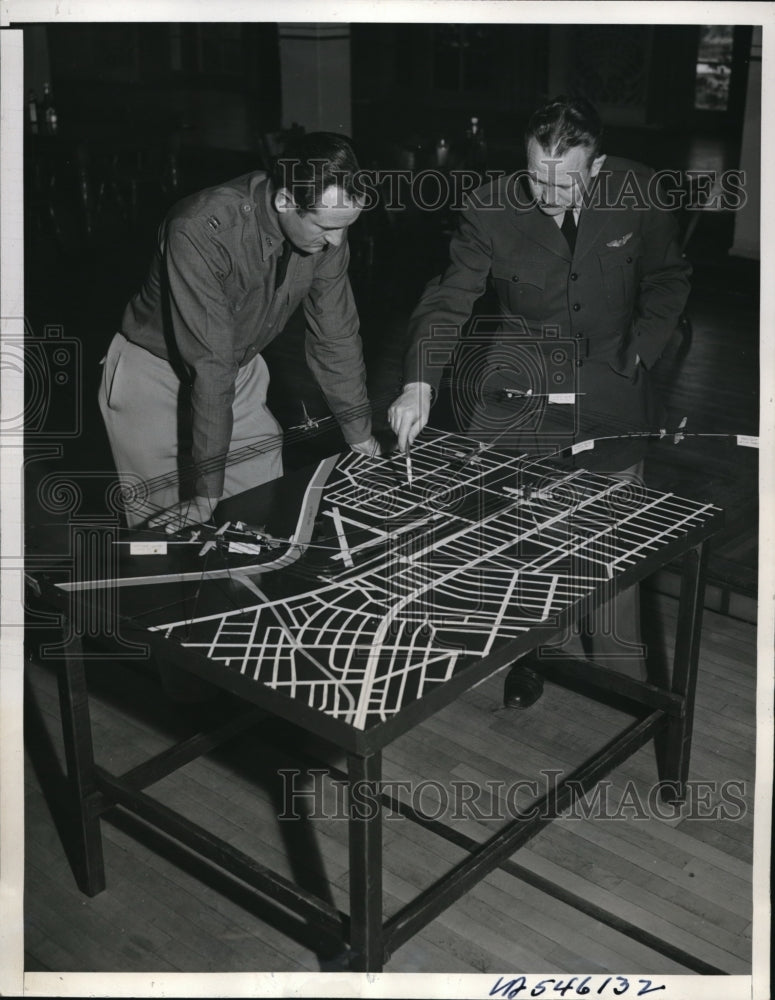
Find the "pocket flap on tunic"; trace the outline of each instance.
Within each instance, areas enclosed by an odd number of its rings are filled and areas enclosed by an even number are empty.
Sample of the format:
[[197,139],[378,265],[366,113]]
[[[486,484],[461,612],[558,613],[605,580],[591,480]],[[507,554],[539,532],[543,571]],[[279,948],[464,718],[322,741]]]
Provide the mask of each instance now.
[[642,242],[639,238],[635,238],[620,247],[607,247],[598,251],[598,257],[601,267],[604,271],[610,268],[620,266],[627,266],[641,256],[642,248]]
[[494,278],[509,281],[517,287],[522,283],[532,285],[541,289],[545,288],[546,266],[538,262],[515,259],[513,260],[493,260],[491,271]]

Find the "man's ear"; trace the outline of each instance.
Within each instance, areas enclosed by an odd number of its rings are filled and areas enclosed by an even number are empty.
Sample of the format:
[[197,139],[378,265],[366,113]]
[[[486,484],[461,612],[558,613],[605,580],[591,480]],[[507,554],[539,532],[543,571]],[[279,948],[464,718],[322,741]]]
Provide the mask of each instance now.
[[590,176],[595,177],[597,176],[604,163],[606,159],[606,154],[602,154],[593,160],[590,168]]
[[296,204],[289,189],[285,188],[280,188],[275,193],[273,197],[273,203],[275,208],[278,213],[285,213],[293,210],[297,208]]

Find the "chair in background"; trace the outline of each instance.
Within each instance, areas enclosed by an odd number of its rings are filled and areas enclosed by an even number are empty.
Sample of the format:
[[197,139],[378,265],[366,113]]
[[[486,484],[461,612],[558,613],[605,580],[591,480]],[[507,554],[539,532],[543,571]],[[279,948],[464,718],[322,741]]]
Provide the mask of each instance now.
[[143,217],[156,217],[178,197],[180,185],[180,162],[181,132],[178,122],[163,122],[123,129],[110,135],[100,150],[101,165],[96,198],[98,211],[112,200],[127,224],[136,227]]

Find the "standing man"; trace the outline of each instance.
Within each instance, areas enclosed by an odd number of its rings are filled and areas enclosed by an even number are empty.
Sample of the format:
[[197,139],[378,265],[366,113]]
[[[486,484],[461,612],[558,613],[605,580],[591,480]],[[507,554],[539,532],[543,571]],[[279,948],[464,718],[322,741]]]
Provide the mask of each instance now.
[[[450,247],[451,262],[444,274],[429,284],[410,320],[410,345],[405,362],[403,393],[388,410],[400,449],[406,449],[428,421],[432,392],[474,306],[491,278],[499,302],[498,332],[492,333],[474,365],[476,385],[456,384],[456,398],[473,399],[467,421],[471,435],[520,455],[550,454],[561,447],[608,438],[607,444],[583,452],[583,466],[632,480],[641,479],[645,438],[627,436],[654,429],[656,408],[647,376],[675,329],[688,296],[690,268],[678,248],[674,219],[650,199],[652,171],[641,164],[605,156],[601,151],[602,125],[596,110],[584,100],[558,96],[533,113],[526,132],[527,171],[493,181],[472,193]],[[638,591],[632,587],[587,620],[580,633],[586,657],[644,680],[647,675],[640,636]],[[527,708],[540,697],[544,684],[529,662],[537,653],[521,659],[507,675],[503,699],[509,707]]]
[[362,211],[353,183],[359,167],[349,141],[335,133],[313,133],[301,137],[276,165],[271,175],[254,172],[184,199],[172,209],[160,227],[157,248],[143,288],[131,299],[105,359],[99,401],[118,472],[127,475],[134,495],[125,506],[130,528],[148,519],[170,531],[208,520],[219,500],[281,475],[281,428],[265,405],[269,376],[261,352],[282,330],[301,301],[307,322],[306,359],[353,450],[375,454],[357,314],[348,278],[347,230]]

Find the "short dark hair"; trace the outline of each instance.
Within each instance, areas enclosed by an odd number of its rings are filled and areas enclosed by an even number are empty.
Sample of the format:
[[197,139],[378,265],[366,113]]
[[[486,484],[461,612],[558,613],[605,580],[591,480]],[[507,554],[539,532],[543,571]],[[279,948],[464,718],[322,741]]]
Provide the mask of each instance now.
[[526,145],[531,138],[535,139],[542,149],[551,154],[562,156],[570,149],[576,147],[588,147],[591,151],[591,158],[597,157],[600,153],[603,130],[601,119],[593,105],[585,98],[560,95],[548,101],[534,112],[529,121],[525,134]]
[[354,178],[360,168],[349,138],[339,133],[325,132],[311,132],[297,137],[290,141],[272,168],[272,180],[275,190],[284,188],[290,191],[296,205],[301,213],[313,210],[319,202],[324,191],[333,184],[351,198],[357,193]]

